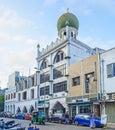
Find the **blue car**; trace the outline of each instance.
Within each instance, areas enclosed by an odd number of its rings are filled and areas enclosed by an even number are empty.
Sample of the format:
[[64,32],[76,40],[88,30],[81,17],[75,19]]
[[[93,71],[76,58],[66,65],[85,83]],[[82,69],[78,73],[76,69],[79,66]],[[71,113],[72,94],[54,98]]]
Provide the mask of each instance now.
[[25,119],[25,114],[21,113],[23,114],[18,114],[17,117],[17,119]]
[[[74,123],[77,125],[81,125],[90,126],[90,116],[87,114],[77,114],[74,119]],[[101,122],[101,118],[99,117],[94,117],[94,126],[97,127],[103,127],[104,126]]]

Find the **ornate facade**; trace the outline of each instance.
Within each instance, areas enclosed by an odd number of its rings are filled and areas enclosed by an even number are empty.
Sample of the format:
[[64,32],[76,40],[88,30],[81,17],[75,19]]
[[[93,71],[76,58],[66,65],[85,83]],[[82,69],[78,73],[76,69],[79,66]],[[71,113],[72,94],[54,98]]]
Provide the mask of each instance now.
[[[48,46],[40,51],[40,46],[38,43],[37,50],[37,66],[36,68],[37,70],[35,74],[27,77],[22,76],[16,84],[15,89],[16,94],[15,103],[15,113],[22,112],[30,112],[34,109],[37,108],[44,111],[48,116],[49,112],[55,113],[53,112],[64,112],[69,109],[68,108],[66,101],[66,99],[69,93],[69,87],[70,83],[69,80],[70,76],[70,72],[69,68],[71,64],[78,62],[99,52],[101,50],[95,49],[93,49],[80,41],[77,38],[79,26],[79,22],[77,18],[74,14],[67,12],[60,16],[60,17],[57,23],[58,35],[58,37],[55,42],[53,42]],[[11,109],[7,109],[5,110],[9,110]]]

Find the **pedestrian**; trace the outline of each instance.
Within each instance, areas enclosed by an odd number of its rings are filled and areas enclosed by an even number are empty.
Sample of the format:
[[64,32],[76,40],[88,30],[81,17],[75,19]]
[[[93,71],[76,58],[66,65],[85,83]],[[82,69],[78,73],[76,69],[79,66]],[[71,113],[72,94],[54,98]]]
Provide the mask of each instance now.
[[31,123],[29,123],[29,125],[28,130],[34,130],[34,127],[31,126]]
[[69,115],[68,111],[66,112],[64,118],[65,116],[65,123],[63,124],[69,124]]
[[90,116],[90,128],[93,129],[94,129],[95,125],[94,120],[94,115],[93,111],[91,111]]

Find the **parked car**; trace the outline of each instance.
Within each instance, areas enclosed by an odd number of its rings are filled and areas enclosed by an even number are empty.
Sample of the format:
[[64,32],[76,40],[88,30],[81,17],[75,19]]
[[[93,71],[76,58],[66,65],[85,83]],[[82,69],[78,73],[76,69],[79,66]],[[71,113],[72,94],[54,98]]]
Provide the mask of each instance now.
[[25,119],[25,114],[23,112],[21,115],[21,113],[17,115],[17,119]]
[[10,129],[16,130],[21,129],[19,130],[25,130],[25,127],[22,127],[20,128],[20,124],[15,122],[16,121],[12,120],[5,122],[5,120],[1,119],[0,122],[0,130],[3,129],[1,130],[5,129],[4,130],[8,129],[9,130],[9,129],[12,130]]
[[30,113],[27,113],[25,116],[26,121],[27,120],[31,120],[31,116]]
[[4,112],[5,117],[10,118],[12,118],[12,113],[9,111],[5,111],[7,112]]
[[18,114],[12,114],[12,118],[17,118]]
[[[74,123],[77,125],[81,125],[90,126],[90,115],[88,114],[77,114],[74,119]],[[104,126],[101,122],[101,118],[99,117],[94,117],[94,126],[97,127],[103,127]]]
[[5,117],[5,113],[4,112],[0,112],[0,117]]
[[[49,122],[53,122],[60,123],[60,124],[65,123],[65,118],[63,113],[56,113],[54,114],[50,117],[48,119]],[[69,119],[69,124],[72,124],[72,119]]]

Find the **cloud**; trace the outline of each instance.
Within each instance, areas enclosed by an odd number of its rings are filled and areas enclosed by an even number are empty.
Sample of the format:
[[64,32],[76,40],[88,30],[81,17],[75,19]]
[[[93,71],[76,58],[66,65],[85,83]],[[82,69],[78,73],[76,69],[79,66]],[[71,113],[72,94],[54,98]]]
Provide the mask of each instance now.
[[98,8],[99,7],[103,9],[105,8],[106,9],[111,12],[115,14],[115,1],[113,0],[105,0],[107,1],[103,0],[91,0],[93,1],[89,0],[84,0],[84,4],[86,4],[88,6],[94,6]]
[[45,0],[44,2],[44,6],[50,6],[56,4],[58,0]]
[[84,38],[79,37],[81,38],[78,39],[83,42],[89,46],[93,48],[97,47],[103,49],[105,49],[106,50],[114,47],[115,41],[107,41],[105,42],[100,39],[95,39],[89,36],[88,36]]
[[0,79],[2,87],[2,88],[7,87],[6,85],[8,80],[8,76],[14,72],[14,71],[18,71],[22,73],[24,74],[22,75],[27,75],[28,77],[29,71],[29,67],[31,71],[31,75],[33,72],[34,68],[36,64],[36,56],[37,58],[36,52],[37,54],[36,50],[37,51],[36,47],[31,44],[32,45],[30,45],[21,51],[19,51],[19,52],[14,49],[15,50],[11,50],[6,48],[0,48],[0,57],[1,61],[0,68],[2,71],[0,71]]
[[0,28],[9,28],[20,29],[32,26],[34,26],[33,22],[22,18],[14,17],[10,18],[2,17],[0,19]]
[[11,30],[12,29],[17,29],[15,30],[19,29],[20,30],[25,28],[32,27],[36,26],[34,22],[30,20],[24,18],[19,15],[15,10],[10,9],[3,7],[5,8],[1,7],[3,8],[0,8],[1,12],[0,15],[0,28],[6,30],[7,29]]
[[0,31],[0,41],[3,42],[11,42],[20,41],[24,40],[24,36],[20,35],[13,35],[13,36],[8,33],[1,33]]

